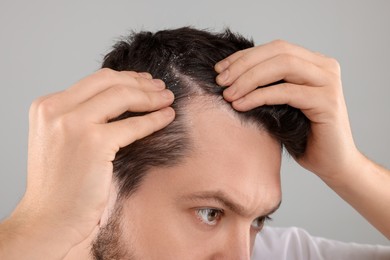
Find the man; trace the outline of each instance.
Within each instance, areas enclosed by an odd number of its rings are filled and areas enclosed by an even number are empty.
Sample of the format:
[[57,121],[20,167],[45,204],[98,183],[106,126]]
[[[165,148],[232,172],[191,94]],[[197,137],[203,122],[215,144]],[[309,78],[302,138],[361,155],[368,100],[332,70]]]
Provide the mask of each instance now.
[[[1,251],[3,259],[87,259],[91,257],[90,250],[95,259],[249,259],[257,233],[261,230],[265,219],[278,208],[281,198],[279,175],[282,143],[302,166],[316,174],[363,215],[386,236],[390,238],[389,211],[390,193],[387,187],[390,182],[389,171],[369,161],[355,147],[350,130],[341,88],[339,66],[334,60],[281,41],[255,47],[250,42],[229,32],[215,35],[189,28],[136,34],[126,42],[120,42],[106,58],[103,66],[122,72],[104,69],[84,79],[65,91],[40,98],[32,105],[30,117],[29,166],[28,185],[25,196],[10,218],[2,224]],[[382,251],[370,253],[381,256]],[[22,243],[24,251],[17,250]]]

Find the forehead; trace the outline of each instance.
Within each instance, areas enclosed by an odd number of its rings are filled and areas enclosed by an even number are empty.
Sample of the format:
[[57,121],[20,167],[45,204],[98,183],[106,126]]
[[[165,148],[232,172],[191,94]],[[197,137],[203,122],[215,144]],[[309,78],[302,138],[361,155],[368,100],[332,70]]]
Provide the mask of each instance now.
[[273,207],[280,199],[280,170],[281,150],[280,143],[275,140],[266,132],[253,125],[243,123],[230,111],[226,111],[224,107],[203,106],[195,109],[190,113],[186,123],[190,130],[190,138],[192,142],[192,150],[182,163],[173,167],[152,170],[148,177],[154,179],[157,183],[165,183],[165,187],[173,186],[167,192],[179,194],[194,192],[215,190],[222,191],[229,194],[255,210],[261,204],[265,207]]

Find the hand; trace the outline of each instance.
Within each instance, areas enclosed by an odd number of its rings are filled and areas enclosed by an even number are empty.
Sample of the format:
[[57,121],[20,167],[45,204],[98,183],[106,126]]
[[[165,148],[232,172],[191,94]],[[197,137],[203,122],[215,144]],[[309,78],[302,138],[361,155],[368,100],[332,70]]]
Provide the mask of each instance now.
[[[297,161],[303,166],[323,178],[334,178],[355,159],[358,153],[353,141],[341,84],[339,63],[335,60],[283,41],[278,40],[270,43],[237,52],[216,64],[215,69],[219,74],[216,80],[222,86],[228,86],[224,91],[225,100],[232,102],[232,106],[238,111],[247,111],[262,105],[287,104],[301,110],[311,122],[311,129],[305,155]],[[283,79],[286,83],[278,84],[270,87],[262,88],[256,88],[262,86],[279,81]]]
[[[278,40],[261,46],[251,48],[237,52],[216,64],[215,69],[219,74],[216,79],[217,83],[222,86],[227,86],[223,94],[226,100],[232,102],[232,106],[239,111],[247,111],[259,106],[268,105],[287,104],[301,110],[311,122],[311,130],[304,155],[297,160],[302,166],[318,175],[329,186],[390,240],[390,207],[390,171],[376,164],[361,154],[356,147],[353,140],[342,90],[340,67],[336,60],[283,41]],[[280,81],[286,82],[263,88],[256,88]]]
[[[15,229],[24,236],[37,240],[47,240],[54,244],[58,240],[60,250],[53,250],[52,246],[45,248],[64,256],[69,249],[86,238],[98,224],[108,200],[113,171],[112,161],[119,149],[168,125],[174,118],[174,110],[169,107],[173,101],[173,93],[166,89],[163,81],[153,79],[149,73],[119,72],[108,69],[103,69],[82,80],[67,90],[37,99],[31,106],[28,159],[28,182],[25,195],[8,222],[14,223]],[[109,119],[114,118],[126,111],[140,112],[155,111],[143,116],[130,118],[115,122],[107,123]]]

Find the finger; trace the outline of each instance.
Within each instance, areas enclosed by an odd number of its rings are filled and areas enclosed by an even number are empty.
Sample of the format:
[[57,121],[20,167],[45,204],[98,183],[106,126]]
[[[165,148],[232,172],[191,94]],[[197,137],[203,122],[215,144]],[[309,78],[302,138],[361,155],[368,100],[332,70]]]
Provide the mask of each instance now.
[[[42,116],[42,112],[46,117],[48,113],[51,113],[47,111],[49,110],[48,107],[49,106],[47,101],[52,99],[60,92],[55,92],[38,98],[33,101],[30,107],[29,114],[29,118],[31,119],[35,117],[36,115],[41,114]],[[56,101],[54,100],[55,101],[50,101],[50,103],[54,103]]]
[[147,79],[153,79],[153,77],[150,73],[146,72],[138,72],[139,76]]
[[233,102],[232,103],[233,108],[239,111],[248,111],[257,107],[265,105],[278,105],[287,104],[303,111],[307,110],[311,110],[321,105],[321,101],[319,101],[318,96],[322,94],[319,88],[308,86],[289,83],[283,83],[265,88],[260,88],[253,91],[241,98]]
[[323,86],[328,84],[333,77],[329,72],[320,68],[312,63],[300,58],[286,54],[282,54],[274,57],[259,64],[258,64],[242,75],[229,87],[224,90],[224,96],[226,100],[233,101],[247,94],[260,86],[264,86],[281,80],[296,84],[302,84],[314,86]]
[[[217,83],[222,86],[227,86],[233,83],[238,77],[258,64],[275,56],[285,54],[299,57],[327,70],[334,71],[336,65],[334,59],[315,53],[304,48],[281,40],[277,40],[264,45],[249,49],[247,52],[234,54],[219,62],[224,65],[229,64],[227,68],[216,78]],[[217,63],[216,67],[223,66],[218,64]]]
[[169,107],[142,116],[128,118],[118,121],[107,124],[102,125],[105,129],[106,134],[112,142],[117,144],[118,148],[124,147],[134,142],[135,141],[145,137],[165,127],[172,122],[175,116],[175,111],[170,107]]
[[71,87],[51,97],[55,105],[52,106],[53,114],[63,114],[73,109],[79,104],[82,103],[101,92],[115,85],[122,85],[131,88],[135,88],[142,89],[146,91],[159,91],[165,88],[165,85],[163,81],[158,79],[148,79],[152,76],[148,73],[140,73],[129,71],[123,71],[119,72],[108,69],[103,69],[83,79]]
[[139,112],[144,112],[157,110],[171,105],[174,99],[174,95],[170,90],[166,89],[159,91],[146,92],[136,88],[131,88],[121,85],[117,85],[102,92],[80,105],[75,110],[71,111],[82,118],[86,118],[96,123],[105,123],[109,120],[118,116],[126,111]]
[[256,47],[251,47],[253,48],[250,48],[242,50],[236,52],[224,59],[215,64],[214,68],[217,73],[221,73],[237,60],[247,53],[252,49]]
[[102,69],[97,72],[83,79],[65,91],[64,95],[64,99],[68,99],[73,100],[72,103],[80,103],[103,91],[112,86],[117,85],[121,85],[141,88],[147,91],[160,90],[165,88],[164,82],[158,79],[150,80],[152,76],[148,73],[139,73],[131,71],[116,71],[109,69]]

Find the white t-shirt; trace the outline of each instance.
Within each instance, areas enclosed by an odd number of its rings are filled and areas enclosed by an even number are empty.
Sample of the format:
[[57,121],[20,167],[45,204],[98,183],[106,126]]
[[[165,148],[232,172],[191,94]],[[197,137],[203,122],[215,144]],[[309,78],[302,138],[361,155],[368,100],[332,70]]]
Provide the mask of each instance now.
[[370,245],[364,245],[353,243],[347,243],[310,236],[305,230],[296,227],[286,228],[264,227],[262,231],[256,238],[252,260],[304,260],[308,259],[313,260],[342,260],[346,259],[351,260],[390,260],[390,246]]

